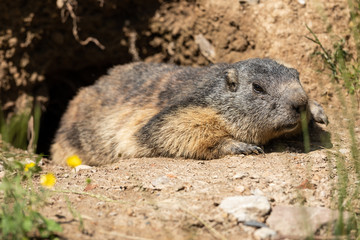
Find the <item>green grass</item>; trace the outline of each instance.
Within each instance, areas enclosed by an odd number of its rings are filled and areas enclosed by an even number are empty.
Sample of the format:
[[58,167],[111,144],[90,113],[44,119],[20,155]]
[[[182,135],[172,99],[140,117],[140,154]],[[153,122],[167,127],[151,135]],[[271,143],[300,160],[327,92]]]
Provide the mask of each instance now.
[[[43,216],[39,211],[45,205],[45,200],[48,196],[48,191],[41,187],[37,187],[33,184],[34,176],[38,176],[41,169],[38,165],[40,157],[36,157],[31,155],[13,154],[6,151],[0,150],[0,161],[3,166],[5,175],[1,178],[0,189],[0,239],[56,239],[57,237],[56,233],[61,232],[62,230],[60,225],[56,222]],[[25,164],[23,164],[25,158],[35,159],[36,165],[25,170]]]
[[[34,177],[38,177],[41,170],[38,164],[41,157],[18,150],[15,152],[13,147],[8,144],[10,144],[17,148],[27,149],[35,153],[40,125],[40,119],[41,113],[40,106],[36,105],[33,111],[25,111],[20,114],[14,115],[10,118],[6,120],[2,110],[0,108],[0,131],[1,137],[4,142],[0,142],[0,166],[4,167],[0,172],[4,174],[0,183],[0,239],[58,239],[56,234],[62,231],[61,226],[56,222],[43,216],[39,211],[44,205],[49,192],[45,189],[34,185]],[[33,159],[36,166],[26,169],[25,159]]]
[[[315,54],[319,56],[327,67],[331,72],[331,78],[336,94],[342,105],[342,118],[346,119],[345,124],[350,142],[350,146],[341,146],[341,148],[350,148],[350,154],[349,158],[338,152],[335,154],[329,154],[334,161],[337,171],[337,181],[336,185],[337,199],[337,204],[340,215],[340,219],[337,223],[333,234],[338,237],[342,236],[346,239],[360,239],[360,171],[360,154],[359,143],[356,134],[356,120],[359,116],[360,107],[359,102],[360,80],[360,0],[348,0],[351,20],[349,30],[356,46],[356,52],[351,54],[345,50],[345,40],[341,39],[333,43],[332,49],[326,49],[313,31],[306,25],[312,37],[306,38],[318,45],[319,49]],[[348,211],[353,216],[352,221],[348,223],[344,222],[344,211]]]
[[[40,126],[41,109],[39,103],[34,106],[33,112],[29,111],[25,111],[19,114],[13,115],[10,119],[6,119],[3,112],[0,107],[0,133],[2,140],[9,143],[13,146],[17,148],[30,150],[35,153],[39,134]],[[30,139],[27,138],[30,133]]]
[[12,116],[8,121],[6,121],[2,111],[0,109],[0,131],[3,141],[7,142],[14,146],[18,148],[25,149],[27,148],[27,127],[30,116],[29,114],[24,113],[17,115]]

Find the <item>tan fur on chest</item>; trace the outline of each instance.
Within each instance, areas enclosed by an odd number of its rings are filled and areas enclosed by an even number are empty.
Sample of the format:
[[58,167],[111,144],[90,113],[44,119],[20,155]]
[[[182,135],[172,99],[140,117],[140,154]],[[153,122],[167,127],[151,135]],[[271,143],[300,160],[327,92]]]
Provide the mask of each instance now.
[[170,156],[172,155],[178,157],[183,156],[190,158],[210,159],[216,157],[216,153],[212,151],[221,140],[229,136],[229,134],[226,129],[224,120],[211,108],[190,107],[188,108],[182,109],[173,114],[169,115],[165,119],[166,124],[156,132],[157,140],[161,148],[166,150]]
[[[103,130],[104,137],[112,140],[105,143],[104,147],[113,148],[111,151],[115,151],[117,156],[124,157],[142,157],[147,155],[151,152],[144,147],[139,146],[135,137],[136,132],[142,127],[149,121],[151,117],[158,113],[159,110],[152,106],[139,108],[130,104],[127,106],[123,106],[120,110],[114,109],[112,113],[107,116],[102,123],[100,123],[98,127]],[[109,146],[109,144],[112,144],[115,143],[115,146]]]

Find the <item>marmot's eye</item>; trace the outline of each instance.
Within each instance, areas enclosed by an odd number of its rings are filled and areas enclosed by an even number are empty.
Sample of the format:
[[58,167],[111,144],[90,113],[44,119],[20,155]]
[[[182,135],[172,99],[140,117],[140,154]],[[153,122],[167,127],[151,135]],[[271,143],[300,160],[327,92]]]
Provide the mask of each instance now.
[[259,93],[265,93],[265,90],[259,85],[255,83],[252,84],[254,92]]

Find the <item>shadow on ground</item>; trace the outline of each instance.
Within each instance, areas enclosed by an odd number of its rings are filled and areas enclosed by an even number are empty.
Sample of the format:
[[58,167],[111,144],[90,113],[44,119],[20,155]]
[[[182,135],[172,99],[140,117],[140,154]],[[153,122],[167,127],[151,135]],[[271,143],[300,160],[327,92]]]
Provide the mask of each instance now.
[[[265,153],[276,152],[288,152],[305,153],[304,139],[302,135],[291,136],[283,138],[274,139],[264,146]],[[310,152],[323,149],[329,149],[333,147],[331,140],[331,133],[325,130],[317,124],[312,122],[309,126],[310,148]]]

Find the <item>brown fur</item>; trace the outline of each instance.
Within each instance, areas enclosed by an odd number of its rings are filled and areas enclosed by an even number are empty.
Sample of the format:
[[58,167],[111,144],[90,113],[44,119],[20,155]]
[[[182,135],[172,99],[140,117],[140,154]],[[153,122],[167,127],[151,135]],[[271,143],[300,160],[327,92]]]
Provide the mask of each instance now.
[[[271,60],[256,59],[232,64],[220,64],[205,68],[193,68],[162,64],[152,64],[138,63],[115,67],[92,86],[81,89],[76,97],[70,102],[67,110],[62,119],[51,149],[53,161],[63,165],[67,157],[77,154],[85,164],[96,165],[114,162],[120,158],[165,156],[204,159],[218,158],[228,154],[251,153],[261,153],[262,149],[254,144],[264,144],[271,139],[286,133],[299,131],[299,107],[309,109],[307,97],[300,84],[296,70],[289,69]],[[320,105],[312,104],[313,112],[317,113],[316,118],[318,122],[327,120]],[[260,93],[253,83],[261,85],[265,90]]]

